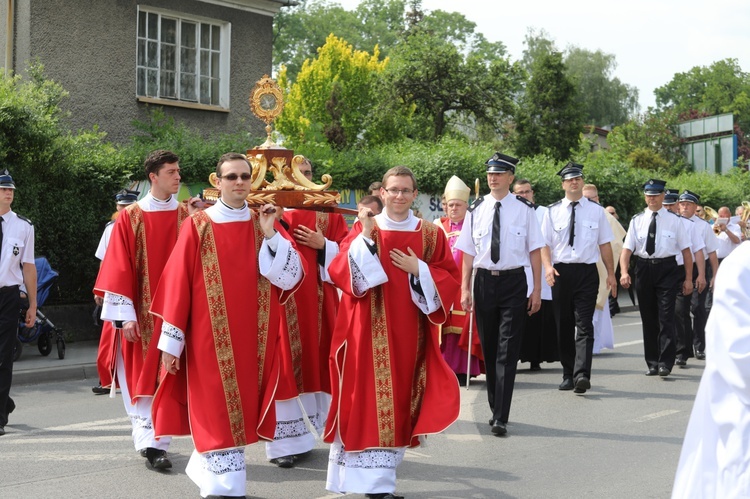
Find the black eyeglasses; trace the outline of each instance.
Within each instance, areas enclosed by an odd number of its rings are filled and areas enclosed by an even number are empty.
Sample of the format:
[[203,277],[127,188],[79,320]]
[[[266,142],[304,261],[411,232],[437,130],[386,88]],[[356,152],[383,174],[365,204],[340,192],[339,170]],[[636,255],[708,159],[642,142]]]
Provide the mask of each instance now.
[[233,173],[229,173],[231,174],[222,175],[218,177],[221,178],[225,179],[229,181],[236,181],[240,177],[243,181],[247,181],[251,179],[252,175],[251,173],[243,173],[240,175]]
[[397,197],[400,195],[406,196],[411,195],[414,191],[411,189],[405,189],[387,188],[389,189],[384,189],[387,193],[395,197]]

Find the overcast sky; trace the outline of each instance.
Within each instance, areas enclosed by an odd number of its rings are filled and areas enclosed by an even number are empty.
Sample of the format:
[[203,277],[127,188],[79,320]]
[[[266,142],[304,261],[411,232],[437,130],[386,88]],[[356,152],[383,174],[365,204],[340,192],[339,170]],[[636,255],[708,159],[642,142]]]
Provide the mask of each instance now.
[[[750,72],[750,0],[631,0],[623,1],[601,0],[597,2],[578,0],[422,0],[423,10],[458,11],[477,24],[477,30],[491,41],[503,41],[513,61],[520,59],[524,48],[523,42],[528,28],[544,29],[555,42],[560,51],[571,45],[594,51],[598,49],[616,56],[617,65],[615,75],[623,82],[638,88],[642,111],[655,104],[654,89],[668,83],[676,73],[685,72],[696,66],[707,66],[716,61],[728,58],[736,58],[744,72]],[[352,11],[360,0],[328,0]]]

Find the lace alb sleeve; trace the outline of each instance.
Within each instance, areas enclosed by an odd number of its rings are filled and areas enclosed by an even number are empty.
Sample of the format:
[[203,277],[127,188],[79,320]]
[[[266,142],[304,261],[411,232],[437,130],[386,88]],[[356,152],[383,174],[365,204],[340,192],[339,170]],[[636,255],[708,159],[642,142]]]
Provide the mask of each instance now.
[[[259,257],[259,266],[261,275],[265,277],[274,285],[283,290],[289,290],[295,287],[302,278],[303,274],[302,267],[299,255],[290,242],[277,232],[270,241],[265,239],[261,246]],[[276,245],[275,255],[270,250],[270,245]]]
[[136,314],[132,300],[124,296],[107,292],[105,292],[102,308],[101,319],[109,321],[120,321],[125,322],[138,320]]
[[161,333],[157,347],[162,351],[170,354],[176,357],[180,356],[184,348],[184,343],[185,337],[184,332],[175,326],[165,321],[162,324]]

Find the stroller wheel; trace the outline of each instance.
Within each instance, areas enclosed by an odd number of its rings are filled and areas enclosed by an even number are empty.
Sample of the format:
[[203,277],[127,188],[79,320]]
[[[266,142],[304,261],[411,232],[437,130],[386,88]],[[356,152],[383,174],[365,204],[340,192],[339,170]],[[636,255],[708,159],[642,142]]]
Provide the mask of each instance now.
[[46,356],[50,354],[52,350],[52,346],[50,337],[49,333],[45,332],[38,337],[37,342],[38,349],[41,355]]
[[62,336],[58,336],[56,344],[57,344],[57,348],[58,356],[59,359],[64,359],[65,355],[66,345],[65,346],[65,341]]
[[16,338],[15,340],[15,344],[13,358],[14,362],[20,359],[23,349],[23,344],[20,340],[20,339]]

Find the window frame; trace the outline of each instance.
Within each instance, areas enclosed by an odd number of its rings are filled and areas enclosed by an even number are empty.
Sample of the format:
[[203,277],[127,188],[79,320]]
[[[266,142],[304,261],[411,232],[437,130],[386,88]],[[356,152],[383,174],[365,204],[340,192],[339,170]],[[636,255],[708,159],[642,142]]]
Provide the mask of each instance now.
[[[230,104],[230,65],[231,43],[231,22],[138,4],[136,17],[135,58],[135,94],[139,102],[187,108],[229,112]],[[218,83],[218,104],[200,103],[200,92],[201,78],[206,77],[200,74],[201,52],[207,50],[216,54],[212,47],[207,49],[200,47],[200,36],[202,27],[196,30],[196,39],[195,74],[196,80],[195,84],[196,100],[183,99],[180,95],[180,72],[182,45],[181,35],[183,23],[193,23],[197,25],[207,24],[220,30],[218,39],[220,47],[218,51],[219,68]],[[175,37],[174,85],[175,97],[161,96],[161,80],[162,72],[169,71],[162,66],[162,48],[166,42],[162,40],[162,27],[164,19],[174,20],[176,24]],[[156,57],[157,65],[155,68],[139,64],[139,45],[143,39],[157,42]],[[150,69],[156,70],[157,96],[149,95],[147,87],[143,95],[139,94],[139,72]],[[145,13],[147,24],[149,14],[157,15],[157,27],[156,39],[148,38],[148,32],[143,37],[140,31],[140,16]],[[143,50],[148,51],[148,46]]]

